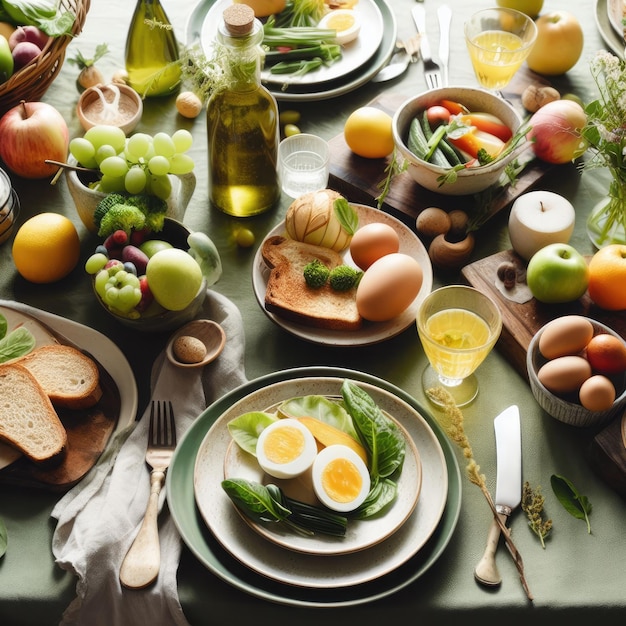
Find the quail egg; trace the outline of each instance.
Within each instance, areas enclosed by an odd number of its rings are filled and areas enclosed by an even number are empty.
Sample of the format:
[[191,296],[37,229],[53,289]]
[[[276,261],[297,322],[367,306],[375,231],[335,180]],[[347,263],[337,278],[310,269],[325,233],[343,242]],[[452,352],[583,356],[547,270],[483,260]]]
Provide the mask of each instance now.
[[296,477],[310,469],[317,454],[317,443],[311,432],[296,419],[284,418],[274,422],[262,430],[257,440],[256,451],[257,460],[261,468],[268,474],[276,478],[285,479]]
[[350,448],[341,444],[333,444],[322,449],[315,458],[312,470],[313,487],[315,494],[322,504],[331,509],[338,512],[348,512],[356,509],[365,501],[370,489],[370,476],[366,465],[358,454]]
[[358,37],[361,25],[357,15],[352,9],[335,9],[328,12],[318,23],[318,27],[322,29],[331,29],[336,31],[336,37],[335,41],[340,45],[344,45],[353,41]]

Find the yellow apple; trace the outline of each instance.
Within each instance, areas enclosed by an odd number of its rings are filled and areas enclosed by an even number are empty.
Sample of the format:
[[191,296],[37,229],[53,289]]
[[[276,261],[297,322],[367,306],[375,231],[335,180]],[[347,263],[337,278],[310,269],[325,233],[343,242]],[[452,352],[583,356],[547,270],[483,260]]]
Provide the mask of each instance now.
[[534,72],[545,75],[560,75],[565,73],[577,63],[582,53],[584,40],[581,24],[573,14],[562,10],[555,10],[539,17],[536,21],[538,31],[536,41],[527,59],[527,65]]
[[533,19],[538,16],[544,4],[544,0],[497,0],[496,4],[500,7],[514,9],[526,14]]

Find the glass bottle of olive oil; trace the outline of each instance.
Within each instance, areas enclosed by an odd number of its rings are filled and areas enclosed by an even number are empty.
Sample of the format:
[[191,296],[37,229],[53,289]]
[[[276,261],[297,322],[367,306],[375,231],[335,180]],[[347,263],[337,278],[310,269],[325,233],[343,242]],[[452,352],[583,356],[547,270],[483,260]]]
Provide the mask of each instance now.
[[209,191],[211,203],[225,213],[240,217],[247,217],[269,210],[280,196],[277,169],[277,153],[279,138],[277,102],[274,97],[260,82],[261,55],[260,44],[263,38],[263,27],[250,7],[244,4],[233,4],[225,10],[217,35],[217,54],[227,79],[225,87],[214,91],[207,104],[207,124],[209,159]]
[[131,21],[126,41],[125,62],[129,85],[143,96],[162,96],[174,94],[181,81],[181,72],[178,43],[172,26],[159,0],[138,0]]

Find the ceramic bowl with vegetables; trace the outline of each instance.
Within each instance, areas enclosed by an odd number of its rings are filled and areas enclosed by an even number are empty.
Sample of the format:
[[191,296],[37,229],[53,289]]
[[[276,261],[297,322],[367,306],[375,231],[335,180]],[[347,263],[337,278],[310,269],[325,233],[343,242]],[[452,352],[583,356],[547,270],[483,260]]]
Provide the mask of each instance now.
[[86,261],[85,269],[91,276],[95,296],[105,311],[125,326],[141,332],[162,332],[177,329],[195,318],[201,309],[206,296],[207,289],[219,279],[222,269],[220,257],[212,241],[202,232],[193,232],[176,220],[164,217],[162,229],[154,231],[130,228],[125,231],[122,224],[106,237]]
[[406,100],[393,115],[392,127],[395,145],[400,157],[408,162],[408,172],[417,183],[431,191],[447,195],[464,195],[480,192],[498,182],[508,164],[521,153],[527,143],[521,131],[522,119],[515,109],[503,99],[483,89],[464,87],[449,87],[428,91]]
[[556,318],[546,324],[534,335],[527,352],[527,370],[532,393],[539,405],[550,415],[561,422],[580,427],[597,426],[608,422],[626,408],[626,341],[611,328],[593,319],[578,315],[567,315]]

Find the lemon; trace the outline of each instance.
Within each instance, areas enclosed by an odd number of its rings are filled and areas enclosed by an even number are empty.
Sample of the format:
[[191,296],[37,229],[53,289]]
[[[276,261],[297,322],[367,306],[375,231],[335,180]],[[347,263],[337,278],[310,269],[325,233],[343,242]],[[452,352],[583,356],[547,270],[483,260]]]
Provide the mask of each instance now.
[[68,275],[77,265],[80,255],[80,240],[74,224],[66,217],[56,213],[46,212],[37,215],[29,219],[20,227],[15,236],[12,249],[12,255],[17,270],[22,277],[33,283],[49,283],[57,281]]
[[344,126],[344,138],[351,151],[360,156],[367,158],[384,158],[394,150],[394,142],[391,116],[382,110],[369,106],[365,106],[357,109],[349,115]]

